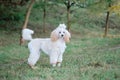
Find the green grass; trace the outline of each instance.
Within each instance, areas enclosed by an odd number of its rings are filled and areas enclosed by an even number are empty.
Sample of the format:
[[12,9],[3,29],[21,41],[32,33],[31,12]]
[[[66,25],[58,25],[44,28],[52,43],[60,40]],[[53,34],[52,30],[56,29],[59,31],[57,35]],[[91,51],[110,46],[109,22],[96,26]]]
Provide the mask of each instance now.
[[65,52],[62,65],[60,68],[56,67],[54,68],[50,66],[49,62],[49,58],[45,54],[41,54],[41,58],[40,59],[36,65],[37,66],[40,68],[36,70],[32,70],[27,64],[27,59],[29,55],[29,52],[27,48],[27,44],[21,46],[17,43],[19,43],[19,33],[15,34],[15,32],[9,32],[9,35],[7,32],[3,31],[1,31],[0,34],[1,34],[0,38],[1,42],[0,51],[0,80],[120,80],[120,38],[97,38],[99,37],[88,38],[86,37],[82,38],[78,36],[76,35],[78,34],[73,34],[72,37],[71,42],[67,44],[67,48]]

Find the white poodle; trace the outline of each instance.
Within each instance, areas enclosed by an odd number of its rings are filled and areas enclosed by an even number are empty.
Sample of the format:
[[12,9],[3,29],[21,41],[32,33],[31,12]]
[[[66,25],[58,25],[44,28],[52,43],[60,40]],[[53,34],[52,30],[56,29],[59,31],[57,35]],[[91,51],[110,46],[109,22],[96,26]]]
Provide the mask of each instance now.
[[28,47],[30,51],[30,54],[28,60],[28,64],[29,64],[31,68],[35,68],[34,66],[39,59],[40,55],[41,50],[42,51],[47,54],[50,58],[50,63],[54,68],[57,64],[57,66],[61,66],[61,65],[63,58],[63,54],[66,48],[66,44],[64,43],[69,42],[69,38],[71,37],[70,33],[67,31],[66,26],[65,24],[59,24],[59,25],[56,29],[51,32],[51,34],[50,38],[40,38],[32,39],[31,33],[32,34],[35,32],[29,29],[23,29],[22,34],[23,39],[26,40],[30,40],[29,44],[28,42]]

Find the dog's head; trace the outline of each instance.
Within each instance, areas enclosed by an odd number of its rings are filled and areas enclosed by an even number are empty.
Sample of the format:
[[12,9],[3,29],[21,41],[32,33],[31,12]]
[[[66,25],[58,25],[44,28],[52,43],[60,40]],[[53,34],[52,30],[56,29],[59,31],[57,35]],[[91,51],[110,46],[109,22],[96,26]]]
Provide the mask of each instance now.
[[58,39],[62,39],[66,42],[67,42],[71,41],[69,40],[71,36],[71,34],[67,31],[66,26],[65,24],[59,24],[59,25],[56,29],[51,32],[51,40],[53,41],[57,41]]

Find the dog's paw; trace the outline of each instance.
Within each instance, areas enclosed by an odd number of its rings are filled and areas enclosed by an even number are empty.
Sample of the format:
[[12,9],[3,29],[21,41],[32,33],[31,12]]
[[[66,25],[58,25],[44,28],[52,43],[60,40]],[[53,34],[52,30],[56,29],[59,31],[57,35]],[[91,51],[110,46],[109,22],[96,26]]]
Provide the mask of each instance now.
[[38,69],[40,69],[36,66],[31,66],[31,67],[33,70]]
[[57,62],[57,66],[60,67],[61,67],[61,62]]
[[58,63],[57,66],[60,67],[61,67],[61,63]]
[[30,67],[31,68],[35,70],[35,69],[39,69],[37,66],[29,65]]
[[56,67],[56,64],[52,64],[52,67]]

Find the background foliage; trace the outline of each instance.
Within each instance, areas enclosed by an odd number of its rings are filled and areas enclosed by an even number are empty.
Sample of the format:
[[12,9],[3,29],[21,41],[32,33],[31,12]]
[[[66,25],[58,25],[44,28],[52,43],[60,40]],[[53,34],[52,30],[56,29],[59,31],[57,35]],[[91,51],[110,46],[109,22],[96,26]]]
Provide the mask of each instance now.
[[[115,13],[119,14],[119,0],[118,1],[116,0],[70,0],[70,2],[74,2],[74,6],[71,7],[70,16],[70,24],[72,24],[71,22],[73,21],[75,22],[72,18],[77,20],[78,21],[80,20],[79,16],[81,15],[75,12],[77,11],[77,10],[81,12],[82,14],[82,10],[79,9],[84,8],[88,14],[93,15],[91,16],[92,18],[94,14],[96,17],[100,17],[102,15],[103,18],[104,16],[103,20],[95,20],[101,23],[102,23],[104,19],[104,23],[105,23],[104,17],[105,18],[106,18],[105,14],[107,10],[110,10],[111,12],[111,16],[117,17],[119,18],[119,16],[115,14],[114,16],[114,12]],[[0,4],[0,26],[6,28],[7,26],[8,30],[10,28],[17,28],[19,29],[22,25],[25,18],[26,11],[29,4],[30,0],[16,0],[18,1],[11,0],[9,0],[5,2],[4,0],[0,2],[1,6]],[[46,4],[46,7],[45,6],[47,13],[47,19],[46,24],[52,24],[52,22],[56,22],[57,21],[52,21],[52,19],[57,18],[55,19],[60,19],[57,23],[67,22],[66,17],[67,16],[66,9],[64,2],[68,0],[51,0],[46,0],[46,3],[45,2],[44,4],[44,0],[36,0],[36,1],[33,8],[34,8],[31,13],[30,19],[29,22],[32,21],[36,21],[39,25],[42,24],[43,18],[43,9],[45,4]],[[114,5],[110,8],[108,8],[108,3],[112,3]],[[114,23],[113,21],[118,20],[118,19],[116,19],[111,22],[109,23]],[[77,17],[74,18],[74,14],[76,16],[77,14]],[[105,24],[102,24],[102,28],[105,25]],[[48,10],[50,9],[55,9],[53,10]],[[52,13],[55,12],[56,12],[56,14]],[[118,26],[120,25],[114,24]],[[34,11],[37,10],[38,12]],[[58,9],[55,8],[57,7]],[[76,24],[78,24],[77,22]],[[37,15],[38,14],[40,15]],[[87,22],[87,19],[86,20]]]

